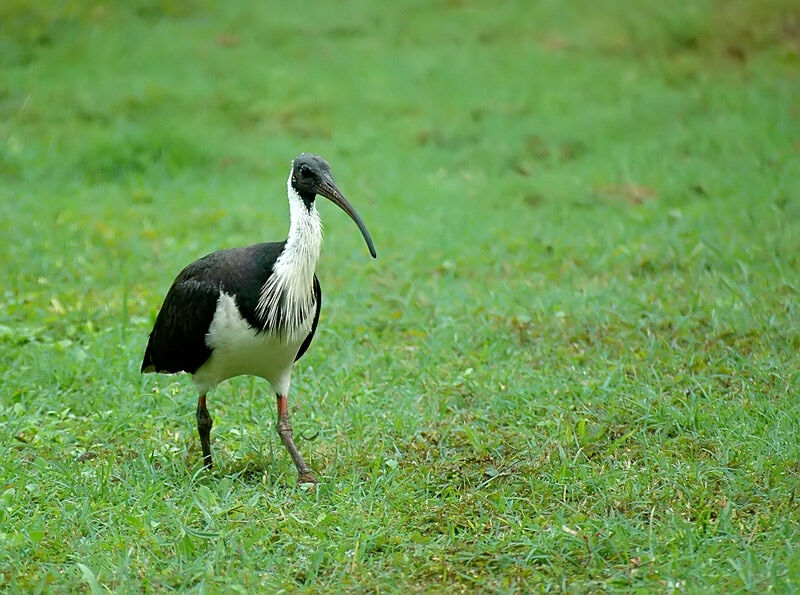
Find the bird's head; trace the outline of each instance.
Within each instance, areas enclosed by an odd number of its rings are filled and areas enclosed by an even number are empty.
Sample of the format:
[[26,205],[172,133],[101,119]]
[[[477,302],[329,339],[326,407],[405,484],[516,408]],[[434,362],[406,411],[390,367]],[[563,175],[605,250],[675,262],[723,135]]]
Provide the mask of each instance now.
[[372,257],[376,258],[376,252],[371,237],[359,215],[337,187],[333,179],[329,164],[320,156],[307,153],[303,153],[293,160],[290,178],[290,183],[292,187],[308,205],[312,204],[316,195],[321,195],[329,199],[347,213],[357,225],[366,242]]

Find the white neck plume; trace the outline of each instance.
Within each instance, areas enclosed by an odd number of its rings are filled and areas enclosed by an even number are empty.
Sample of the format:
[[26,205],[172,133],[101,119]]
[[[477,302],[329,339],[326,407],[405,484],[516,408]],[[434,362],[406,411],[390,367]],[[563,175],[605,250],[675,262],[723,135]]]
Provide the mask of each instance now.
[[292,186],[290,177],[287,183],[290,209],[290,228],[285,247],[274,265],[272,274],[262,288],[257,308],[257,313],[265,328],[290,340],[297,340],[301,331],[310,323],[315,304],[313,289],[313,277],[322,242],[322,223],[313,202],[308,209],[303,200]]

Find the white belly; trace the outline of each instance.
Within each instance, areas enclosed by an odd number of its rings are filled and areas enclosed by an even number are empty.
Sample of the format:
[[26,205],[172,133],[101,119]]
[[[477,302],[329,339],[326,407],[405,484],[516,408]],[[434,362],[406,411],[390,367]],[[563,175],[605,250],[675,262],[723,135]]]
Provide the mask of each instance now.
[[286,396],[288,392],[292,367],[299,348],[311,329],[311,316],[304,322],[301,332],[291,334],[298,338],[284,337],[271,333],[257,333],[241,315],[232,296],[221,293],[217,303],[217,307],[206,337],[206,343],[213,351],[209,359],[195,372],[194,381],[199,391],[203,394],[224,380],[240,375],[252,375],[261,377],[269,381],[278,395]]

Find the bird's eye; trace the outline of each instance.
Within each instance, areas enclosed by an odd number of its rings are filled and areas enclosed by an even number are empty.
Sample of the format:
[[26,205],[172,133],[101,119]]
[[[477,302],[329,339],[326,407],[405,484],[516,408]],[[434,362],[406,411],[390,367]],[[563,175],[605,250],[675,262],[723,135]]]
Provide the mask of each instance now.
[[300,171],[301,175],[305,176],[309,176],[310,174],[310,169],[305,165],[301,165],[300,167]]

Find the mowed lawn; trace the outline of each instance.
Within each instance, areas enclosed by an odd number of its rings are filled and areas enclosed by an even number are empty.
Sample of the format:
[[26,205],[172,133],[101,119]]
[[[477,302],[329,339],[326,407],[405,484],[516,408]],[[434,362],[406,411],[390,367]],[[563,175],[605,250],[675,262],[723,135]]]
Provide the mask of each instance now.
[[[0,12],[0,590],[23,591],[431,591],[795,591],[800,589],[800,304],[800,7],[788,1],[602,2],[236,2],[151,0],[98,2],[5,0]],[[303,489],[275,431],[274,395],[265,381],[239,377],[209,395],[217,468],[203,472],[195,423],[196,394],[189,378],[138,374],[147,335],[171,280],[186,263],[217,249],[285,238],[288,222],[285,184],[291,159],[304,150],[321,154],[372,233],[379,257],[372,261],[353,221],[321,199],[327,237],[318,268],[324,298],[317,338],[295,370],[289,401],[298,447],[322,481],[314,490]]]

